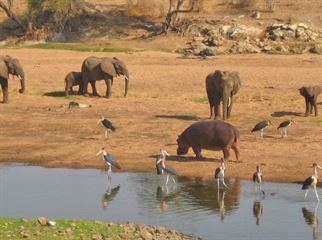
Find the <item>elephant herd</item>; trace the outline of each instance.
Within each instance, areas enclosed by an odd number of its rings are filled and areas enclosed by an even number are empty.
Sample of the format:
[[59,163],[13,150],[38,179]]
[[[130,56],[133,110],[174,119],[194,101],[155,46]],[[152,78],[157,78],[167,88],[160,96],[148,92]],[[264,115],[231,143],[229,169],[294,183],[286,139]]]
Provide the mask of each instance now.
[[[127,95],[129,84],[129,72],[124,62],[114,56],[113,58],[105,57],[101,58],[93,56],[89,56],[83,62],[81,68],[81,72],[71,72],[66,75],[65,80],[65,93],[67,96],[70,92],[73,92],[73,86],[79,86],[78,94],[83,94],[84,96],[88,96],[88,83],[90,83],[92,88],[92,92],[94,96],[99,96],[99,95],[96,89],[96,81],[101,80],[105,80],[106,86],[106,96],[108,99],[111,95],[111,88],[113,84],[113,78],[119,76],[124,76],[125,82],[125,87],[124,96]],[[221,71],[217,70],[206,77],[206,88],[210,109],[210,118],[221,118],[220,107],[221,101],[223,109],[222,112],[222,117],[224,120],[230,118],[235,95],[236,95],[241,87],[241,80],[238,72]],[[9,75],[16,76],[20,79],[21,87],[19,93],[25,93],[25,86],[26,76],[22,66],[18,59],[17,59],[7,55],[5,56],[0,56],[0,82],[3,94],[3,103],[8,103],[8,83]],[[299,89],[300,94],[305,98],[306,109],[305,112],[305,117],[313,113],[313,108],[315,116],[318,116],[317,99],[318,95],[322,93],[322,85],[318,85],[314,86],[304,86]]]

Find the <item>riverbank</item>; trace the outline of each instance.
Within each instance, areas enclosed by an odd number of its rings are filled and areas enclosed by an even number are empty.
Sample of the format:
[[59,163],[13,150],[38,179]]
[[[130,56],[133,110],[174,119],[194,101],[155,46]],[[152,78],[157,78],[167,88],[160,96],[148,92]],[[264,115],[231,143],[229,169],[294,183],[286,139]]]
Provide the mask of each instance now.
[[[209,109],[204,82],[207,74],[217,69],[241,72],[242,86],[235,100],[231,118],[229,122],[238,128],[241,134],[241,162],[236,162],[232,151],[226,173],[227,177],[237,177],[249,180],[257,165],[261,165],[265,180],[285,182],[301,181],[311,173],[311,166],[313,162],[321,163],[322,143],[322,117],[304,117],[304,99],[299,94],[297,89],[304,85],[314,85],[322,82],[322,57],[318,55],[292,55],[284,56],[255,54],[251,55],[217,56],[206,60],[198,58],[183,58],[177,54],[150,51],[129,53],[95,53],[60,50],[26,49],[3,49],[2,54],[9,54],[19,59],[23,65],[28,78],[26,85],[26,94],[22,95],[18,93],[19,83],[16,79],[9,79],[9,104],[0,104],[1,119],[0,132],[0,162],[20,162],[48,167],[87,168],[106,168],[105,164],[96,154],[103,146],[117,159],[125,172],[155,172],[155,155],[162,147],[172,155],[167,162],[183,176],[212,177],[214,170],[219,164],[222,152],[203,151],[204,160],[199,161],[194,159],[194,155],[191,149],[187,155],[180,157],[176,156],[176,137],[187,127],[196,121],[209,118]],[[64,97],[64,77],[70,71],[80,71],[82,60],[91,55],[117,57],[126,62],[130,73],[130,84],[128,96],[124,98],[124,79],[116,77],[112,89],[111,99],[92,97],[74,96]],[[250,132],[256,123],[265,119],[271,119],[274,125],[265,129],[265,139],[256,138]],[[105,139],[103,127],[97,125],[97,120],[104,115],[118,128]],[[276,129],[279,123],[287,119],[293,119],[298,123],[288,128],[288,138],[282,138]],[[62,107],[72,101],[88,104],[92,108],[70,109]],[[98,91],[103,94],[106,88],[103,81],[97,82]],[[321,108],[321,98],[317,107]]]
[[167,229],[162,227],[150,226],[132,223],[122,224],[107,223],[99,221],[75,220],[59,220],[51,221],[52,227],[42,223],[44,218],[38,220],[34,220],[0,217],[0,239],[16,239],[20,238],[33,239],[85,239],[100,240],[107,239],[120,240],[124,239],[129,240],[143,239],[174,240],[197,240],[198,238],[182,234],[176,231]]

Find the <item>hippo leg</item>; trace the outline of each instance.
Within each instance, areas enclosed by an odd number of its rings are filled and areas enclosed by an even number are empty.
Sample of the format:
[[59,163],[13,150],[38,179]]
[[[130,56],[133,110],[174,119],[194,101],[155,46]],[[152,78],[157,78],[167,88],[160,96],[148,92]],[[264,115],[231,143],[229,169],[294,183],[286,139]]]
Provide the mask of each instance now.
[[202,159],[201,150],[201,148],[197,147],[192,147],[193,150],[195,154],[197,159],[199,160]]
[[237,162],[238,160],[239,162],[239,147],[237,146],[233,146],[232,149],[234,150]]
[[231,149],[227,148],[223,148],[224,161],[227,161],[229,158],[230,154],[229,150]]

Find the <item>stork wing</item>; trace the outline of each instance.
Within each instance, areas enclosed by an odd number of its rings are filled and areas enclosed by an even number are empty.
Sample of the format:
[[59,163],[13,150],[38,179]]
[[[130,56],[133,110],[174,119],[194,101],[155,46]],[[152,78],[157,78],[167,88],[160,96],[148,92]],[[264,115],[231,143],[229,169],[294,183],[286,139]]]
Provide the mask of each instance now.
[[216,167],[215,174],[215,178],[218,178],[221,171],[222,170],[218,167],[217,169]]
[[112,156],[113,155],[107,154],[109,155],[104,155],[104,157],[105,161],[109,163],[114,167],[119,168],[117,169],[121,169],[121,168],[119,164]]
[[302,186],[302,190],[304,190],[308,189],[313,182],[314,180],[312,176],[310,177],[308,177],[304,182]]
[[162,174],[162,170],[163,170],[161,161],[160,163],[156,164],[156,168],[157,172],[158,175]]
[[179,175],[175,169],[169,166],[167,166],[164,168],[163,169],[166,173],[174,175],[179,176]]

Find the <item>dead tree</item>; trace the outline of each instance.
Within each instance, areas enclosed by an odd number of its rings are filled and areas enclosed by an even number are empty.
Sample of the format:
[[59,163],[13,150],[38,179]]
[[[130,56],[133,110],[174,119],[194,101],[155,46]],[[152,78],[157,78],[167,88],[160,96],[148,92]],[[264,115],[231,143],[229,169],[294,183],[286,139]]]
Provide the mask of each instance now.
[[14,14],[12,9],[14,0],[6,0],[7,4],[4,3],[4,0],[0,0],[0,8],[4,10],[9,18],[13,20],[23,31],[26,31],[26,29],[25,27],[19,19]]
[[[169,0],[170,4],[168,12],[164,23],[163,32],[167,33],[168,31],[173,29],[175,24],[177,23],[179,14],[181,13],[185,13],[192,12],[194,9],[195,3],[199,0],[186,0],[188,1],[182,0]],[[184,6],[186,2],[188,2],[188,6],[184,8]]]

